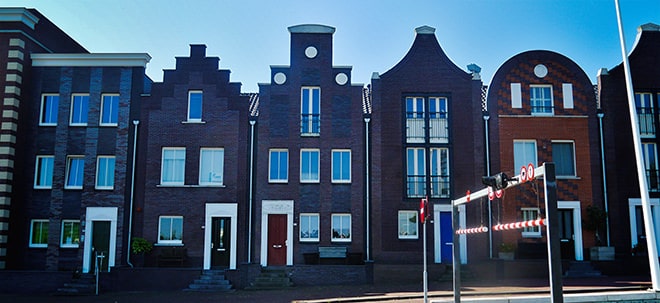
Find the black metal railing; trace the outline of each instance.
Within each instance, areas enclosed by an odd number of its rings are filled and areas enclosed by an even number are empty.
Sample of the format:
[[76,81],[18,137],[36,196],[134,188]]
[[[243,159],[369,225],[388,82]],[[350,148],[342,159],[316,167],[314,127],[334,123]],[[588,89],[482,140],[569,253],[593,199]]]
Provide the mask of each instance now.
[[655,124],[654,111],[652,107],[637,107],[637,111],[638,119],[639,126],[640,136],[655,136]]
[[320,115],[318,114],[301,114],[301,134],[319,134],[320,132]]
[[647,169],[646,171],[648,187],[649,191],[657,192],[660,191],[660,171],[656,169]]
[[431,188],[431,197],[436,198],[450,198],[450,180],[449,176],[445,175],[438,175],[436,176],[430,176]]
[[426,192],[426,176],[422,175],[407,175],[407,195],[409,198],[424,197]]

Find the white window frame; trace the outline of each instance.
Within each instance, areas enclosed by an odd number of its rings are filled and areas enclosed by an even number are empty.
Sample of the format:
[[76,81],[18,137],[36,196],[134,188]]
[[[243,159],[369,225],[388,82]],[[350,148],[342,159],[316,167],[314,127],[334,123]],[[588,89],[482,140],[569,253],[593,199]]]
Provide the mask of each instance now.
[[[200,152],[199,181],[198,185],[209,186],[223,186],[224,182],[224,148],[200,148]],[[219,173],[219,181],[214,181],[215,177],[211,177],[211,181],[206,180],[203,176],[206,167],[212,168],[209,172],[214,176]],[[213,163],[204,163],[204,153],[206,153],[209,152],[212,154],[211,161]],[[214,171],[213,169],[217,161],[219,161],[219,172]],[[214,156],[221,151],[221,155],[220,159],[216,159]]]
[[[530,95],[530,106],[531,114],[535,116],[550,116],[554,115],[554,99],[553,86],[549,84],[531,84],[529,89]],[[540,98],[533,99],[532,96],[532,90],[536,88],[550,88],[550,104],[551,112],[535,112],[534,109],[534,103],[535,101],[532,101]],[[540,100],[544,100],[546,99],[542,99]]]
[[[90,101],[90,94],[85,94],[75,93],[77,94],[72,94],[71,99],[70,113],[69,126],[86,126],[88,125]],[[84,112],[76,113],[74,110],[76,103],[76,98],[82,98],[83,101],[86,96],[86,111]],[[80,116],[75,119],[83,120],[87,122],[81,122],[73,119],[77,116]]]
[[[350,149],[333,149],[331,152],[332,157],[331,162],[331,173],[332,183],[351,183],[352,173],[351,175],[352,165],[352,154]],[[342,170],[343,166],[343,155],[347,153],[348,155],[348,177],[344,179],[343,175],[344,171]],[[335,171],[336,173],[335,166],[335,153],[339,154],[340,161],[339,166],[340,171],[339,172],[339,178],[335,178]]]
[[[289,153],[288,149],[280,149],[274,148],[276,149],[269,149],[269,160],[268,175],[268,179],[269,183],[288,183],[289,167]],[[277,167],[278,167],[277,172],[281,171],[282,167],[278,165],[281,164],[281,154],[284,153],[286,154],[286,175],[283,179],[275,178],[271,178],[272,174],[273,162],[273,153],[277,153],[278,157],[277,156],[278,163]]]
[[[69,155],[71,156],[67,156],[66,168],[65,183],[65,189],[81,189],[83,188],[84,180],[84,163],[85,157],[82,155]],[[78,160],[82,161],[82,177],[80,181],[79,179],[80,185],[69,185],[71,176],[71,170],[72,164],[74,160]],[[77,178],[77,175],[73,176]]]
[[[352,236],[352,218],[350,213],[336,213],[331,215],[331,227],[330,225],[331,231],[330,229],[331,235],[331,241],[334,242],[351,242]],[[349,234],[348,237],[344,238],[340,237],[341,238],[337,238],[333,235],[335,219],[339,217],[340,229],[343,229],[342,220],[340,219],[345,217],[348,217],[349,230]]]
[[[34,219],[30,221],[30,224],[29,246],[31,248],[46,248],[48,245],[48,233],[50,232],[49,221],[50,220],[44,219]],[[35,223],[40,223],[41,227],[45,223],[48,229],[46,232],[46,243],[35,243],[33,237],[34,233]]]
[[[58,94],[52,94],[48,93],[46,94],[42,94],[41,98],[41,102],[39,122],[39,126],[57,126],[58,115],[59,109],[60,95]],[[46,114],[45,112],[46,108],[46,100],[51,100],[50,97],[56,97],[57,101],[57,105],[53,107],[52,105],[50,110],[54,111],[54,116],[55,121],[53,122],[44,122],[45,117],[49,117],[53,114],[51,113],[47,115]]]
[[[54,155],[37,155],[36,158],[35,165],[34,188],[37,189],[52,189],[53,177]],[[41,176],[45,173],[43,172],[47,172],[49,176],[46,183],[42,184],[40,176]],[[44,167],[42,161],[46,159],[50,159],[50,166]]]
[[[406,194],[408,198],[413,198],[424,197],[426,193],[426,180],[427,176],[426,171],[426,149],[421,147],[411,147],[406,149]],[[417,185],[423,187],[419,190],[414,190],[412,192],[410,189],[411,183],[409,178],[413,176],[415,181],[412,185],[417,189]],[[422,177],[423,181],[420,185],[417,181],[417,177]],[[422,161],[421,166],[423,167],[419,167],[420,158],[419,151],[422,151],[421,160]],[[413,151],[413,155],[412,160],[410,157],[410,151]]]
[[[300,225],[299,240],[301,242],[320,242],[320,217],[318,213],[300,213],[300,220],[299,227]],[[316,218],[316,226],[315,224],[316,232],[316,237],[312,237],[311,232],[309,237],[303,237],[303,232],[306,230],[303,230],[303,223],[306,219],[307,221],[306,223],[309,228],[308,228],[307,232],[310,232],[314,230],[311,223],[311,218]]]
[[[521,213],[522,221],[534,220],[538,219],[539,213],[540,215],[540,209],[536,208],[522,207],[521,209]],[[541,233],[541,229],[538,225],[534,227],[527,227],[522,229],[521,233],[522,237],[527,238],[539,238],[543,235]],[[526,214],[530,212],[536,212],[536,217],[531,218],[526,215]]]
[[[644,169],[646,177],[648,187],[649,191],[656,192],[659,190],[657,184],[652,184],[651,180],[652,181],[658,179],[657,175],[660,168],[658,165],[658,157],[657,144],[652,142],[642,142],[642,153],[644,164]],[[653,154],[653,159],[650,159],[649,154],[649,149],[650,147]],[[649,174],[655,171],[655,177]]]
[[516,143],[520,143],[524,144],[533,143],[534,147],[534,155],[533,157],[534,159],[532,163],[535,167],[538,167],[537,162],[538,164],[538,149],[536,140],[523,139],[519,140],[513,140],[513,160],[514,166],[513,170],[516,174],[520,171],[522,166],[528,167],[526,166],[529,164],[529,160],[527,160],[528,156],[526,155],[524,156],[525,160],[522,162],[516,159]]
[[[320,183],[320,157],[321,157],[319,149],[314,149],[304,148],[300,150],[300,183]],[[315,153],[319,156],[317,156],[316,166],[319,170],[314,173],[316,173],[316,178],[306,177],[307,174],[311,176],[314,172],[312,170],[313,164],[310,159],[309,168],[310,166],[310,172],[303,172],[303,153]]]
[[[161,171],[160,184],[166,186],[183,186],[185,183],[185,175],[186,153],[186,147],[163,147],[161,155]],[[173,151],[175,156],[174,158],[167,160],[176,161],[182,161],[182,165],[180,174],[182,175],[176,177],[181,177],[181,181],[165,181],[164,178],[165,174],[164,173],[166,168],[165,165],[165,155],[166,151]],[[181,159],[176,158],[177,154],[181,151],[183,152],[183,158]],[[176,165],[173,165],[172,168],[174,170],[171,174],[173,178],[176,171]]]
[[[118,126],[118,121],[119,117],[118,113],[119,109],[119,104],[120,100],[119,98],[120,94],[103,94],[101,97],[101,104],[99,122],[100,126],[110,127],[114,127]],[[106,113],[105,110],[106,101],[110,101],[111,103],[109,116],[112,121],[113,116],[117,119],[114,122],[110,121],[111,122],[104,121],[104,117]],[[116,107],[116,112],[112,112],[113,108],[112,103],[116,102],[117,106]]]
[[[183,245],[183,235],[184,223],[183,216],[159,216],[158,221],[158,234],[157,238],[158,238],[157,244],[162,245]],[[180,219],[181,221],[181,239],[179,240],[167,240],[161,239],[161,231],[162,219],[167,219],[171,220],[170,223],[170,238],[172,235],[172,223],[174,219]]]
[[[639,125],[640,137],[647,138],[651,138],[655,137],[655,119],[657,119],[654,107],[653,93],[647,92],[635,92],[634,96],[635,100],[636,111]],[[651,118],[649,120],[643,121],[642,116]],[[646,111],[641,113],[640,112],[642,107]],[[641,126],[646,123],[645,127]],[[653,131],[649,132],[649,128]]]
[[[102,156],[97,156],[97,161],[95,179],[95,189],[102,190],[110,190],[114,189],[115,178],[114,178],[116,170],[116,156],[106,155]],[[112,177],[112,181],[113,181],[111,185],[99,185],[99,177],[102,173],[100,170],[102,161],[107,161],[112,158],[114,162],[112,172],[111,171]],[[106,169],[105,175],[107,180],[110,175]],[[107,162],[105,168],[108,168]]]
[[[321,112],[321,88],[317,86],[302,86],[301,89],[301,101],[300,105],[301,123],[301,136],[320,136]],[[314,91],[318,90],[318,129],[315,133],[313,116],[314,114]],[[307,125],[303,125],[303,115],[312,116],[312,118]],[[303,109],[305,105],[305,94],[308,98],[308,112],[304,112]]]
[[[576,151],[575,142],[571,140],[554,140],[550,143],[553,144],[570,144],[572,148],[572,158],[573,156],[572,162],[574,175],[561,175],[557,170],[556,177],[559,178],[576,178],[578,174],[577,175],[576,156]],[[556,161],[553,156],[553,161],[555,164],[555,167],[558,161]],[[553,148],[553,152],[554,154],[554,150]]]
[[[437,182],[441,180],[439,177],[446,176],[448,183],[451,179],[449,151],[449,148],[444,147],[440,148],[434,147],[430,149],[429,153],[430,176],[429,175],[431,187],[430,192],[431,197],[435,197],[448,198],[451,193],[451,186],[447,185],[446,187],[442,187],[443,183]],[[439,193],[435,193],[434,188],[439,188]],[[439,179],[435,183],[432,177],[436,177]],[[445,195],[441,189],[446,189],[446,193]],[[443,170],[446,170],[446,174],[443,175]],[[445,164],[443,167],[443,157]],[[445,156],[442,156],[444,150]],[[438,172],[435,175],[434,172]]]
[[[418,211],[410,210],[399,210],[397,218],[398,234],[398,239],[419,239],[419,215]],[[414,233],[410,234],[403,232],[403,231],[414,231]],[[410,218],[415,218],[415,222],[409,222]],[[406,223],[402,225],[404,219],[405,219]],[[402,216],[407,216],[404,218]]]
[[[202,122],[203,112],[203,91],[201,90],[192,90],[188,91],[188,101],[187,118],[187,122],[197,123]],[[192,96],[199,94],[201,98],[200,102],[199,107],[200,116],[197,118],[198,117],[192,118],[191,115],[191,104]]]
[[[61,226],[60,243],[60,247],[65,248],[78,248],[79,246],[81,226],[80,224],[80,220],[62,220]],[[77,223],[78,227],[78,235],[71,235],[73,236],[77,236],[77,238],[70,238],[73,240],[74,239],[78,240],[78,243],[74,242],[68,244],[65,240],[65,227],[67,224],[71,224],[72,226]]]

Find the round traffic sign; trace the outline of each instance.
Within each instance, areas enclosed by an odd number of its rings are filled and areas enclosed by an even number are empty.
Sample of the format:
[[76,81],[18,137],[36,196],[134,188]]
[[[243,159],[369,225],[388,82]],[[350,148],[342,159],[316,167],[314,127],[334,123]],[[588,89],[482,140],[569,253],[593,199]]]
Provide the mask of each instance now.
[[520,183],[523,183],[527,181],[527,170],[525,166],[522,166],[520,172]]
[[495,195],[497,198],[501,198],[503,195],[503,190],[501,189],[496,191],[495,190]]
[[534,178],[534,165],[531,163],[529,163],[527,167],[527,179],[529,180],[533,180]]
[[490,201],[494,200],[495,196],[495,194],[492,187],[489,186],[488,189],[488,197]]

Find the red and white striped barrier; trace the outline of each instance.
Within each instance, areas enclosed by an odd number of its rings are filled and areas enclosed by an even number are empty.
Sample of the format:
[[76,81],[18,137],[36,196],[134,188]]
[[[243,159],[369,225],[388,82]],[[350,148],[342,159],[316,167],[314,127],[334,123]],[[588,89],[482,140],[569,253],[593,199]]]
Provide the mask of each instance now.
[[456,231],[456,234],[467,234],[480,233],[484,233],[488,231],[488,227],[483,226],[479,227],[466,229],[460,229]]
[[546,224],[546,220],[544,219],[538,219],[534,220],[531,220],[527,221],[519,222],[504,224],[500,224],[493,226],[493,230],[498,231],[516,229],[524,228],[528,227],[545,226]]

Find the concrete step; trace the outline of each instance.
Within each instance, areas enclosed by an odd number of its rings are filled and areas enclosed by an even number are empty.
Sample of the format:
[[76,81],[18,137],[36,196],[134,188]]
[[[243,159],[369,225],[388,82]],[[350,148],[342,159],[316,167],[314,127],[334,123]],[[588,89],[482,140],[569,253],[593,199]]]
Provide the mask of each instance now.
[[202,272],[199,279],[194,280],[192,284],[189,285],[187,289],[184,289],[184,291],[197,291],[220,292],[226,292],[233,291],[230,281],[225,278],[224,271],[220,270],[207,270]]

